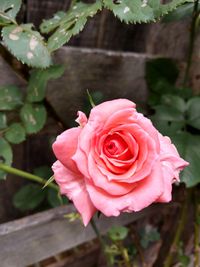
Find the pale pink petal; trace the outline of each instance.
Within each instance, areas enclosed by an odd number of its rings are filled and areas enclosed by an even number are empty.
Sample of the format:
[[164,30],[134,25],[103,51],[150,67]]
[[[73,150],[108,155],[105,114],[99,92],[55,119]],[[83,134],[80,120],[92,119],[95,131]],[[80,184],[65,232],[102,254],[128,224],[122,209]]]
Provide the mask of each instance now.
[[171,164],[162,164],[162,169],[164,181],[164,191],[162,195],[157,199],[157,202],[170,202],[172,198],[172,183],[174,175],[173,171],[170,165]]
[[84,127],[85,126],[87,122],[87,118],[85,114],[83,112],[79,111],[78,110],[77,116],[78,114],[78,117],[75,121],[82,127]]
[[117,99],[115,100],[107,101],[94,107],[91,111],[88,122],[90,123],[91,122],[98,126],[101,126],[101,123],[103,123],[114,113],[118,111],[126,109],[130,109],[130,108],[134,109],[136,105],[133,102],[126,99]]
[[77,128],[72,128],[63,132],[63,133],[58,136],[56,140],[53,144],[52,146],[54,153],[56,157],[62,164],[68,168],[73,171],[75,171],[77,170],[76,165],[72,159],[71,159],[77,149],[78,137],[82,131],[81,128],[75,127]]
[[150,135],[155,142],[157,151],[159,154],[160,150],[160,144],[158,135],[159,133],[155,127],[153,125],[150,119],[146,118],[143,114],[139,113],[137,113],[137,124],[141,126],[142,127],[144,131],[148,133],[148,135]]
[[121,182],[119,183],[116,181],[109,181],[107,177],[100,171],[100,168],[98,164],[96,164],[95,159],[92,154],[92,151],[88,156],[88,165],[89,175],[90,179],[87,180],[92,180],[94,185],[103,189],[111,195],[113,196],[126,194],[132,190],[135,186],[135,184],[129,184]]
[[93,184],[90,180],[86,180],[86,186],[90,196],[91,200],[96,208],[100,211],[107,216],[117,216],[124,211],[128,212],[135,211],[139,211],[148,206],[157,200],[162,194],[164,190],[164,185],[163,176],[161,168],[160,161],[156,162],[151,174],[146,178],[139,182],[135,188],[130,192],[124,195],[114,197],[105,191],[98,187]]
[[80,174],[75,173],[71,171],[64,166],[58,161],[57,161],[53,164],[52,168],[54,173],[55,180],[58,184],[60,189],[61,194],[63,194],[67,196],[70,200],[72,200],[79,213],[81,214],[83,221],[84,225],[86,226],[96,211],[96,209],[92,203],[85,186],[84,177]]
[[184,160],[180,157],[178,152],[176,148],[171,142],[170,138],[165,136],[162,136],[159,132],[159,137],[160,145],[161,149],[160,156],[161,163],[163,163],[165,167],[166,163],[169,167],[169,163],[170,164],[173,175],[172,175],[171,180],[172,182],[175,178],[178,182],[179,180],[179,175],[180,171],[184,169],[185,167],[189,165],[189,163]]

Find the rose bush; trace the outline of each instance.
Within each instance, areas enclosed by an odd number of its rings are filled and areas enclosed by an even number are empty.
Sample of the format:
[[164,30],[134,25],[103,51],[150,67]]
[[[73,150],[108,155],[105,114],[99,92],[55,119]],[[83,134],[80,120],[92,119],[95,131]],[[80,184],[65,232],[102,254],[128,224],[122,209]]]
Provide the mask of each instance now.
[[69,129],[59,135],[53,145],[53,150],[58,160],[53,164],[53,168],[55,179],[60,188],[60,192],[72,200],[77,209],[82,216],[84,224],[87,225],[91,218],[97,210],[108,216],[117,216],[122,212],[126,212],[139,211],[154,202],[169,202],[171,199],[172,183],[179,180],[179,172],[189,163],[181,159],[175,147],[171,142],[169,138],[161,135],[152,124],[151,121],[136,111],[136,105],[131,101],[124,99],[120,99],[102,103],[92,109],[88,121],[85,113],[79,112],[77,121],[81,126]]

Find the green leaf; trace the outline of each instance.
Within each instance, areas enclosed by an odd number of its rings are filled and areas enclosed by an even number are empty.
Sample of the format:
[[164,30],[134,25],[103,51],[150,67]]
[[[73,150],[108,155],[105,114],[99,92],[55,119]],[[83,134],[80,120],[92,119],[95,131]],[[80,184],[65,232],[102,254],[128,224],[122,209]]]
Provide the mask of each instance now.
[[30,102],[38,102],[43,100],[45,96],[45,91],[47,84],[47,82],[51,79],[56,79],[60,77],[64,72],[64,66],[58,65],[56,66],[52,66],[49,68],[42,70],[34,70],[31,74],[31,75],[28,86],[27,100]]
[[144,230],[140,233],[141,237],[141,238],[140,242],[142,247],[145,249],[148,247],[151,242],[154,242],[160,240],[160,235],[156,228],[152,227],[151,225],[147,225]]
[[[13,156],[12,150],[10,145],[9,144],[5,139],[1,138],[0,139],[0,162],[6,163],[5,164],[10,166],[12,164]],[[0,171],[0,180],[6,178],[6,173],[5,173],[2,171]]]
[[200,130],[200,97],[192,97],[187,103],[187,110],[186,114],[187,118],[187,123],[191,126]]
[[45,68],[50,66],[51,62],[51,58],[50,53],[42,37],[39,33],[39,32],[32,30],[32,25],[30,24],[23,24],[21,25],[15,25],[7,26],[2,29],[2,35],[4,43],[4,44],[8,49],[17,59],[22,61],[22,63],[25,63],[30,66],[38,68]]
[[161,98],[161,104],[171,107],[183,113],[184,113],[184,112],[186,108],[186,104],[183,98],[180,97],[175,95],[163,95]]
[[45,193],[41,188],[41,186],[34,184],[28,184],[20,189],[14,196],[13,201],[14,206],[20,210],[22,211],[26,211],[33,210],[39,206],[43,201],[45,197],[46,194]]
[[6,114],[2,112],[0,112],[0,130],[5,129],[7,126],[7,121]]
[[182,158],[189,162],[190,165],[184,169],[181,173],[181,181],[185,183],[187,187],[191,187],[197,185],[200,181],[200,170],[199,166],[200,158],[200,152],[199,154],[200,148],[200,135],[194,135],[185,132],[181,133],[171,136],[173,142],[176,146]]
[[154,21],[167,14],[181,4],[185,3],[187,1],[185,0],[173,0],[165,4],[164,4],[158,0],[147,0],[149,1],[143,0],[127,0],[119,1],[107,0],[103,0],[105,7],[112,11],[116,17],[117,16],[121,21],[123,21],[126,23],[146,23],[152,21]]
[[46,111],[45,107],[41,104],[37,104],[33,105],[33,104],[26,103],[22,108],[20,112],[20,116],[25,128],[27,133],[30,134],[36,133],[40,131],[43,127],[46,121]]
[[[70,40],[72,36],[76,35],[77,34],[81,31],[82,31],[87,21],[88,17],[93,17],[102,7],[102,1],[98,1],[92,4],[87,4],[82,2],[78,2],[73,6],[69,10],[66,14],[65,17],[62,13],[62,18],[58,21],[57,25],[56,30],[53,34],[48,40],[48,48],[51,52],[56,50],[62,46]],[[46,25],[48,25],[47,27],[49,31],[53,31],[51,30],[56,28],[55,27],[51,28],[49,28],[49,24],[51,23],[53,19],[49,20],[51,21],[46,21],[41,25],[41,29],[45,28]]]
[[183,113],[176,109],[175,108],[162,105],[159,105],[155,107],[154,108],[156,112],[155,115],[152,116],[154,120],[159,120],[163,121],[176,122],[184,121],[184,117]]
[[128,233],[128,228],[121,226],[113,226],[108,232],[108,234],[111,240],[114,241],[124,240],[127,237]]
[[51,207],[55,208],[53,207],[57,207],[61,205],[69,203],[68,202],[68,201],[66,197],[61,197],[59,193],[60,192],[58,192],[55,190],[51,188],[48,188],[47,198],[48,202],[51,206]]
[[34,169],[33,173],[37,176],[41,177],[45,179],[49,179],[47,178],[53,175],[53,173],[50,167],[45,165],[44,166],[40,166],[40,167]]
[[[162,81],[162,83],[169,84],[174,85],[178,77],[179,72],[177,67],[172,59],[163,58],[159,58],[157,59],[151,60],[146,63],[146,78],[149,88],[153,91],[155,91],[155,89],[156,85],[157,87],[158,82]],[[160,90],[156,90],[157,91],[159,91]]]
[[14,20],[16,16],[20,9],[22,2],[21,0],[1,0],[0,3],[0,24],[3,23],[9,23],[13,20]]
[[18,144],[24,141],[26,136],[25,130],[21,123],[14,123],[10,125],[8,129],[5,133],[4,135],[8,142],[9,141],[10,143],[17,144]]
[[43,33],[48,33],[54,30],[58,27],[59,27],[61,21],[66,15],[66,13],[62,11],[59,11],[52,16],[54,17],[48,20],[44,20],[40,26],[40,31]]
[[183,122],[170,122],[162,120],[157,120],[153,118],[152,121],[157,130],[163,134],[164,135],[170,136],[176,134],[176,133],[182,131],[185,125],[185,123]]
[[[192,17],[192,15],[194,7],[194,3],[193,2],[189,2],[177,7],[178,8],[174,10],[163,18],[162,22],[168,23],[169,22],[177,21]],[[198,11],[200,10],[200,6],[198,4]]]
[[22,105],[22,94],[21,90],[17,87],[15,86],[10,85],[6,86],[1,86],[0,89],[0,110],[12,110],[16,108],[21,105]]

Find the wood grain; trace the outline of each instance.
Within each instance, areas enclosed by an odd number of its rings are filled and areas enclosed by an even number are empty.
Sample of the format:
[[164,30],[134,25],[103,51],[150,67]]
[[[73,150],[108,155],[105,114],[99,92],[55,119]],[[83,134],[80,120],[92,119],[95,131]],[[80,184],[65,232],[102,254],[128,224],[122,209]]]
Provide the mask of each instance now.
[[92,92],[100,92],[104,95],[104,100],[109,100],[117,98],[128,98],[136,102],[138,106],[145,107],[147,102],[148,92],[145,80],[145,67],[146,61],[153,57],[143,54],[123,52],[118,52],[96,49],[89,49],[68,47],[64,47],[55,53],[55,62],[65,66],[65,74],[60,78],[51,82],[48,87],[47,94],[47,99],[62,120],[69,125],[76,117],[77,110],[84,110],[85,104],[87,101],[87,88]]
[[[26,266],[47,258],[65,250],[67,250],[95,238],[95,235],[90,225],[86,228],[81,225],[80,221],[76,221],[71,223],[63,216],[74,211],[73,205],[68,205],[43,212],[30,216],[14,221],[0,225],[0,257],[1,267],[17,267]],[[129,214],[125,213],[118,217],[113,217],[107,218],[102,215],[100,219],[96,219],[97,225],[101,233],[105,234],[110,227],[114,225],[125,225],[149,215],[158,212],[161,208],[160,204],[155,206],[152,206],[140,212]]]

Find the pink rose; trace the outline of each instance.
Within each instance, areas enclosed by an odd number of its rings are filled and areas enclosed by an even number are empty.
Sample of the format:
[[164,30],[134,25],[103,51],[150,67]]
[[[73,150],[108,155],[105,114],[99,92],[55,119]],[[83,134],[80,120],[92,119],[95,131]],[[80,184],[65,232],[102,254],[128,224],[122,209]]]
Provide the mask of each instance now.
[[179,180],[179,172],[189,163],[181,159],[175,147],[171,142],[169,138],[161,135],[152,124],[151,121],[136,111],[134,102],[124,99],[120,99],[102,103],[92,109],[88,120],[84,113],[80,112],[77,120],[81,126],[67,130],[58,136],[53,146],[53,150],[58,160],[53,165],[53,169],[56,181],[60,188],[60,192],[72,200],[77,209],[82,216],[84,225],[87,225],[91,218],[97,210],[108,216],[117,216],[122,212],[126,212],[139,211],[154,202],[169,202],[171,199],[172,183]]

